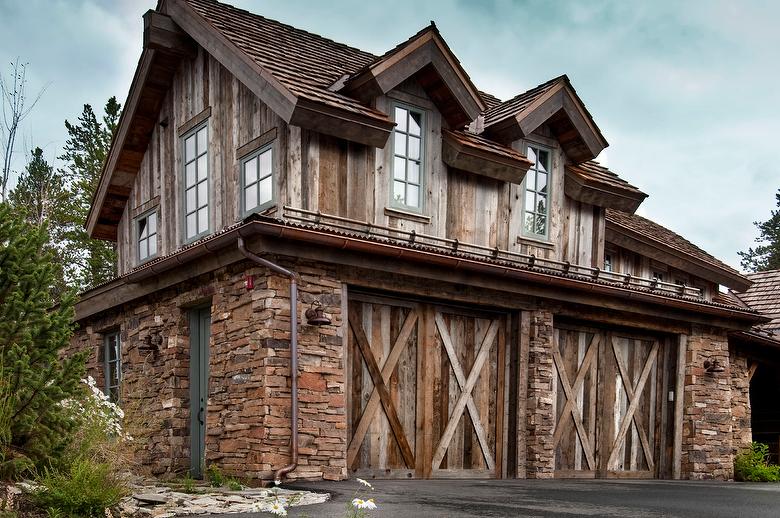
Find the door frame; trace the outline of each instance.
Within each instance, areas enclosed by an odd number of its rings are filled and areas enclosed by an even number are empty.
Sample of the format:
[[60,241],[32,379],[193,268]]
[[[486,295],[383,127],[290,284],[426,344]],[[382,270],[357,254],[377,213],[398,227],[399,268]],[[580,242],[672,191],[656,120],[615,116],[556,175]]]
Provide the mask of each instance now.
[[205,305],[189,309],[190,347],[190,366],[189,370],[190,402],[190,475],[199,479],[203,477],[205,460],[205,446],[209,381],[209,348],[211,321],[211,305]]

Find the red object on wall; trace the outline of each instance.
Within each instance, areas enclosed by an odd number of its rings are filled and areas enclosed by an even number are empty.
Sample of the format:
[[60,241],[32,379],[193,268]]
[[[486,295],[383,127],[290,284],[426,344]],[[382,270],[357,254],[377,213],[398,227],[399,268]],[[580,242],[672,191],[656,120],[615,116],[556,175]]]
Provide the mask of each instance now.
[[245,286],[246,290],[252,290],[254,287],[254,276],[252,275],[246,275],[245,278]]

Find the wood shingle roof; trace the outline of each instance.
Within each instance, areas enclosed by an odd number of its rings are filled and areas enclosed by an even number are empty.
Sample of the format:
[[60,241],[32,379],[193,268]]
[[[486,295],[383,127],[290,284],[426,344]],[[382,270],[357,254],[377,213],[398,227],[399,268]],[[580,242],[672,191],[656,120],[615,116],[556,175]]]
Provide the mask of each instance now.
[[745,291],[735,294],[741,301],[751,308],[772,319],[769,323],[759,326],[764,330],[768,330],[780,332],[780,270],[773,270],[771,271],[748,273],[747,278],[754,283]]

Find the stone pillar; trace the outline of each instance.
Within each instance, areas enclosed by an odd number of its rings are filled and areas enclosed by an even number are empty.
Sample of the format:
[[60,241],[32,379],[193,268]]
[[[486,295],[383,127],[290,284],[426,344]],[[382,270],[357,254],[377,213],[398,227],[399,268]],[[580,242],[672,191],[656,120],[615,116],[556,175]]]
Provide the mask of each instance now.
[[730,354],[732,417],[733,434],[732,439],[733,453],[736,454],[750,446],[752,440],[751,417],[749,364],[748,358],[735,349],[733,344],[729,344]]
[[[728,341],[725,331],[694,325],[688,343],[684,368],[685,378],[682,447],[681,465],[683,478],[697,480],[711,479],[728,480],[733,479],[732,421],[731,380]],[[706,373],[703,363],[710,358],[719,360],[725,371],[718,373]]]
[[526,477],[535,479],[550,478],[554,477],[554,453],[553,442],[554,422],[552,392],[555,375],[553,360],[553,320],[552,313],[546,310],[529,311],[528,342],[528,384],[526,406]]

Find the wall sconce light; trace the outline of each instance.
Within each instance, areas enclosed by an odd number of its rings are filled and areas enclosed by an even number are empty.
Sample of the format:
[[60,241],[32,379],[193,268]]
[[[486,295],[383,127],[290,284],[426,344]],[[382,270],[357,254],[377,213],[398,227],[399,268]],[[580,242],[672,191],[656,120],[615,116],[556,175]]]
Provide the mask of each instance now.
[[706,372],[711,374],[720,373],[725,371],[725,367],[721,364],[719,359],[714,357],[710,357],[709,359],[705,360],[703,365]]
[[139,352],[149,354],[156,356],[160,349],[163,340],[161,334],[159,330],[151,330],[147,337],[146,335],[140,345],[138,346]]
[[331,324],[331,320],[324,315],[324,311],[319,301],[315,300],[312,304],[310,308],[306,310],[305,315],[308,325],[316,326],[329,325]]

